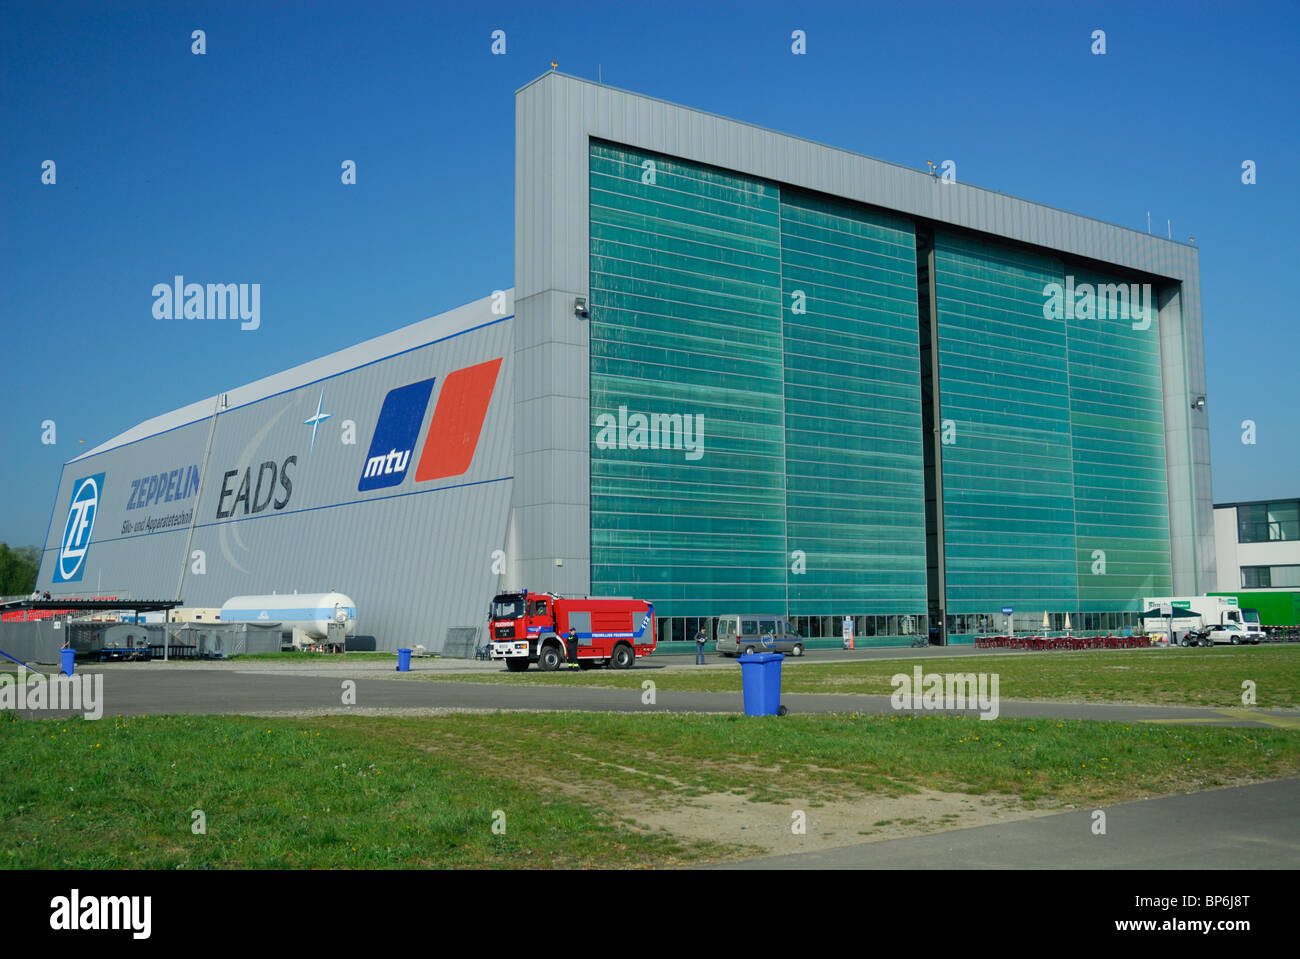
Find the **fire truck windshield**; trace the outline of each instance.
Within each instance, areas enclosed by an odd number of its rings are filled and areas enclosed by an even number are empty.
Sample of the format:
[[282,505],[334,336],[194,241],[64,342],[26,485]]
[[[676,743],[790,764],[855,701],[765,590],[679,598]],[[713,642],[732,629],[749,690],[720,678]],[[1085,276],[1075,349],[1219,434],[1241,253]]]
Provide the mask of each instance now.
[[491,619],[516,619],[523,616],[524,606],[522,597],[514,596],[498,596],[492,602]]

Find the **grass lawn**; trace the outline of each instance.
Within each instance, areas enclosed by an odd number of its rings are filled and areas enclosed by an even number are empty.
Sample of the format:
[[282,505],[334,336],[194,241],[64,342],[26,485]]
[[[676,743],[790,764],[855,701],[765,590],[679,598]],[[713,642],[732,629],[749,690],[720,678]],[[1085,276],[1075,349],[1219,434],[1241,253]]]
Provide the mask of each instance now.
[[[819,663],[788,658],[783,663],[782,689],[792,693],[849,693],[887,695],[894,691],[889,679],[899,672],[910,674],[915,663],[921,663],[925,672],[997,672],[1003,699],[1081,702],[1112,702],[1221,707],[1242,707],[1243,680],[1254,681],[1257,707],[1280,708],[1300,706],[1300,646],[1276,646],[1068,652],[960,657],[918,657],[908,660]],[[493,673],[412,673],[412,680],[638,688],[649,678],[661,689],[702,692],[731,692],[740,691],[740,666],[732,662],[727,669],[704,669],[686,665],[657,669],[639,668],[627,671],[565,669],[543,674],[534,667],[522,674],[508,673],[504,667]]]
[[[736,855],[740,847],[641,829],[628,822],[628,810],[645,803],[672,811],[704,795],[732,794],[736,801],[795,802],[805,807],[927,790],[1013,799],[1035,805],[1092,804],[1300,774],[1300,735],[1280,730],[1160,726],[1045,720],[983,722],[957,717],[799,715],[781,719],[671,714],[493,713],[416,718],[359,716],[277,720],[198,716],[22,721],[0,718],[0,865],[9,868],[563,868],[673,866]],[[191,831],[195,809],[206,815],[206,834]],[[504,814],[504,835],[491,827]]]

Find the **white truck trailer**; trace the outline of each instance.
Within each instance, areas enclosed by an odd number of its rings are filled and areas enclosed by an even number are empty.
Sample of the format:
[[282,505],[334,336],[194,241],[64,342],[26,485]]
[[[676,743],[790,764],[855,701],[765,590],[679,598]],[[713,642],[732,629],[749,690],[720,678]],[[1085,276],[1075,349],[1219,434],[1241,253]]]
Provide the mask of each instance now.
[[1144,597],[1144,610],[1168,609],[1176,629],[1198,633],[1201,639],[1208,643],[1230,643],[1235,645],[1242,642],[1258,644],[1264,637],[1257,616],[1251,618],[1238,605],[1234,597],[1214,596]]

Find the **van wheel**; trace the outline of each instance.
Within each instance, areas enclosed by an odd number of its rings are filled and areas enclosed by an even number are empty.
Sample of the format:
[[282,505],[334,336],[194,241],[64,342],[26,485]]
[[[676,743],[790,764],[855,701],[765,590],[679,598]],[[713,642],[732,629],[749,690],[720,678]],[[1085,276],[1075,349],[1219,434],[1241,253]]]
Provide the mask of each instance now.
[[632,648],[625,644],[619,644],[614,649],[610,661],[611,667],[615,669],[626,669],[630,667],[634,658]]
[[539,651],[538,662],[539,671],[553,671],[559,668],[561,660],[558,648],[550,644]]
[[744,650],[744,655],[753,655],[755,652],[755,647],[751,646],[747,646]]
[[801,657],[804,652],[803,644],[797,643],[793,645],[791,652],[794,657]]

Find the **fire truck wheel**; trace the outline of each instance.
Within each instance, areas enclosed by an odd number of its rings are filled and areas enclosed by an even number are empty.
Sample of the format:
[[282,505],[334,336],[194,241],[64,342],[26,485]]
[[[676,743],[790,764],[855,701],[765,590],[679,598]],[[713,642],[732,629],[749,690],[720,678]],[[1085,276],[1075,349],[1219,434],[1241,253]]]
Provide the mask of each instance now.
[[559,668],[561,660],[560,654],[558,648],[552,645],[548,645],[540,650],[538,656],[538,666],[540,671],[553,671]]
[[625,644],[618,644],[613,651],[610,662],[611,667],[615,669],[626,669],[630,667],[634,658],[633,650]]
[[522,672],[528,669],[529,663],[526,658],[518,657],[505,659],[509,671],[514,672]]

